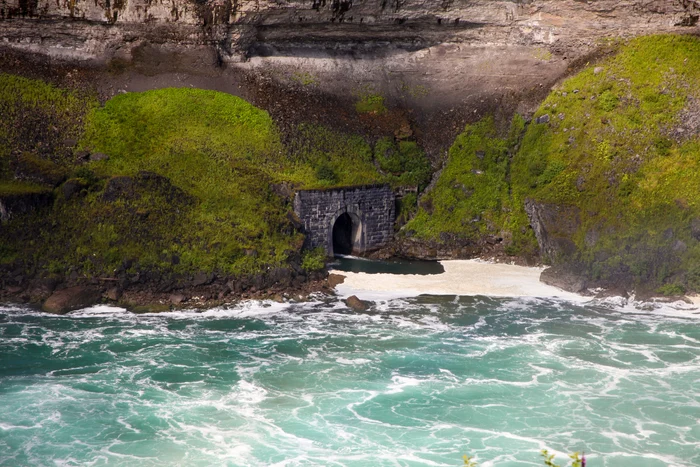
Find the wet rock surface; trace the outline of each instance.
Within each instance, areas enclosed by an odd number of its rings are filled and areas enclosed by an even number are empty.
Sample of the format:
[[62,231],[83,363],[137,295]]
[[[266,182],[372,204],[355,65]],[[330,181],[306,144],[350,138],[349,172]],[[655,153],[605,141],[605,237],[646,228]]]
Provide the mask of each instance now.
[[579,294],[585,293],[587,290],[587,281],[581,274],[573,270],[569,267],[559,266],[555,266],[545,269],[540,276],[540,281],[548,285],[550,285],[566,291]]
[[70,311],[90,306],[100,302],[102,295],[102,291],[98,288],[87,286],[74,286],[54,292],[43,304],[42,310],[49,313],[60,314],[64,314]]
[[366,302],[358,298],[358,297],[354,295],[349,297],[345,301],[346,305],[351,309],[356,312],[363,312],[369,310],[369,304]]

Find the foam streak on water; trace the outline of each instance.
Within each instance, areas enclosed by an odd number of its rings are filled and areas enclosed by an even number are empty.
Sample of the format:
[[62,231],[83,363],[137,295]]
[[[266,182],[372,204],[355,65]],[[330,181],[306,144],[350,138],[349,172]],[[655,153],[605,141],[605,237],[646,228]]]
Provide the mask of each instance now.
[[119,466],[459,466],[463,454],[475,455],[482,466],[541,465],[537,454],[542,447],[561,454],[586,450],[590,467],[700,466],[700,320],[689,312],[616,307],[605,303],[572,303],[550,299],[423,296],[382,301],[365,314],[353,314],[336,299],[292,306],[251,302],[236,308],[137,316],[100,306],[59,318],[15,307],[0,307],[0,465]]

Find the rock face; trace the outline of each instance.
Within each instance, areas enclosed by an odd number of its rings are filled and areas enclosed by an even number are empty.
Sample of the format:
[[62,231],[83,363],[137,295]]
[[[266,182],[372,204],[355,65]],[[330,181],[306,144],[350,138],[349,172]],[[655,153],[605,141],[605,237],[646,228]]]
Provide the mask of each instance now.
[[536,237],[542,257],[550,261],[555,261],[562,257],[568,256],[576,252],[576,246],[571,239],[576,232],[580,225],[580,213],[578,207],[553,204],[540,203],[530,200],[525,200],[525,208]]
[[0,195],[0,223],[6,222],[16,215],[26,213],[39,208],[49,206],[52,200],[52,196],[51,192],[40,192],[36,193],[24,193]]
[[334,288],[339,285],[345,282],[345,276],[340,275],[331,273],[328,277],[328,283],[329,287]]
[[367,303],[357,297],[353,295],[349,297],[345,301],[347,306],[354,311],[358,312],[362,312],[366,311],[369,307]]
[[569,268],[562,266],[554,266],[544,270],[540,276],[540,281],[546,284],[574,293],[584,293],[587,289],[587,284],[583,275],[576,273]]
[[283,48],[288,50],[310,43],[346,43],[348,52],[353,52],[352,46],[371,41],[389,41],[414,49],[430,44],[478,42],[505,45],[556,45],[555,50],[572,53],[592,44],[592,40],[607,29],[628,35],[675,27],[688,27],[692,21],[683,20],[692,15],[693,6],[680,1],[662,0],[642,0],[634,1],[600,0],[584,3],[574,0],[536,0],[525,2],[499,0],[475,2],[464,0],[400,0],[389,2],[382,0],[290,0],[283,2],[272,0],[224,0],[218,1],[175,0],[166,3],[144,0],[55,2],[48,0],[1,0],[0,16],[5,22],[3,35],[10,42],[21,48],[87,59],[130,56],[138,53],[144,42],[194,48],[213,44],[221,59],[234,61],[257,55],[269,55]]
[[100,302],[103,293],[99,289],[87,286],[75,286],[54,292],[46,301],[42,307],[45,312],[59,314],[64,314],[70,311],[90,306]]
[[346,97],[369,85],[374,91],[425,109],[452,109],[462,102],[479,104],[487,94],[511,95],[550,86],[573,62],[595,49],[601,37],[638,35],[656,32],[697,30],[692,3],[673,0],[600,0],[585,2],[578,0],[483,1],[453,0],[285,0],[173,0],[167,3],[144,0],[96,1],[0,0],[0,44],[16,50],[46,55],[54,59],[81,62],[111,63],[115,71],[130,66],[147,75],[179,71],[202,73],[215,72],[225,64],[236,70],[253,71],[268,79],[305,85]]

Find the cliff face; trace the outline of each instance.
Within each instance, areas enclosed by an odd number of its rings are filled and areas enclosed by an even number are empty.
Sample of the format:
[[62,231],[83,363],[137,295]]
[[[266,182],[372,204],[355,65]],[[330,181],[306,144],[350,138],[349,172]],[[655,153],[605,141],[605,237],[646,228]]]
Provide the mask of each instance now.
[[[0,0],[0,47],[68,63],[107,65],[111,71],[127,71],[115,80],[112,76],[95,80],[112,95],[120,89],[141,90],[171,85],[211,88],[237,94],[271,111],[276,118],[300,120],[295,109],[312,107],[303,117],[353,126],[353,118],[337,118],[338,108],[353,109],[354,102],[363,95],[381,95],[391,107],[415,111],[408,117],[418,139],[435,158],[465,126],[486,113],[532,113],[549,88],[569,69],[575,68],[607,38],[632,36],[658,32],[697,30],[696,1],[679,0],[366,0]],[[370,130],[384,123],[372,121],[364,126]],[[214,77],[208,81],[190,78],[194,75]],[[253,84],[240,76],[254,77]]]
[[[481,78],[500,74],[504,82],[520,83],[519,79],[508,81],[507,76],[523,75],[527,86],[533,65],[541,65],[544,73],[566,67],[558,61],[568,62],[590,51],[602,37],[625,36],[672,30],[697,23],[694,2],[680,0],[496,0],[178,0],[0,0],[0,42],[19,50],[44,54],[60,59],[105,62],[115,59],[130,60],[146,59],[141,51],[146,45],[191,58],[183,67],[242,62],[255,57],[266,57],[268,62],[277,62],[289,57],[306,58],[325,56],[354,59],[400,52],[405,71],[430,73],[433,64],[453,58],[466,59],[470,66],[451,64]],[[516,48],[520,58],[504,66],[502,47]]]
[[2,40],[18,48],[73,58],[103,60],[137,40],[150,40],[159,44],[175,44],[189,46],[212,46],[218,49],[223,60],[240,60],[262,50],[267,53],[305,44],[327,41],[337,46],[374,40],[376,47],[385,48],[387,44],[401,43],[408,48],[419,48],[440,42],[477,43],[492,45],[544,45],[563,55],[575,55],[594,45],[599,36],[628,35],[670,29],[677,25],[690,25],[698,20],[691,17],[696,5],[684,0],[600,0],[584,2],[576,0],[287,0],[175,0],[165,1],[135,0],[1,0],[0,16],[3,20]]

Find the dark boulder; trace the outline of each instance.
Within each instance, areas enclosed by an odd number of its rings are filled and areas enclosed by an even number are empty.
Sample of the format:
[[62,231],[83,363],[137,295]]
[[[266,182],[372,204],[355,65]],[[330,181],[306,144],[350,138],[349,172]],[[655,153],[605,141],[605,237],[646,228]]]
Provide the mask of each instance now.
[[363,312],[368,310],[369,306],[366,302],[358,298],[358,297],[354,295],[349,297],[345,301],[347,306],[354,311],[359,312]]
[[187,297],[184,294],[178,293],[174,294],[171,294],[169,298],[170,303],[174,305],[179,305],[187,301]]
[[25,290],[25,288],[19,285],[11,285],[5,287],[5,290],[12,295],[19,294]]
[[208,273],[200,272],[195,274],[192,281],[192,286],[197,287],[210,284],[215,278],[215,275],[212,273]]
[[134,197],[135,185],[133,178],[128,176],[119,176],[109,179],[105,187],[102,197],[103,200],[109,202],[113,202],[121,198],[130,199]]
[[25,193],[13,193],[0,195],[0,222],[8,222],[13,216],[30,212],[42,208],[49,207],[53,201],[53,197],[50,191],[45,192]]
[[573,271],[569,268],[562,266],[554,266],[544,270],[540,276],[540,281],[548,285],[553,286],[572,293],[584,293],[587,289],[587,281],[580,273]]
[[68,200],[77,195],[81,194],[82,190],[89,186],[82,180],[73,178],[68,180],[62,185],[60,189],[62,193],[65,200]]
[[104,295],[104,298],[114,302],[118,301],[121,298],[122,292],[121,288],[118,286],[114,286],[107,290]]
[[70,311],[95,305],[101,301],[102,291],[94,287],[84,286],[76,286],[60,290],[55,292],[47,299],[42,308],[45,312],[59,314],[64,314]]
[[698,241],[700,241],[700,218],[696,218],[691,221],[691,233],[694,239]]
[[40,303],[50,297],[59,282],[55,279],[39,279],[34,281],[33,281],[28,290],[29,297],[31,302],[36,303]]
[[288,286],[292,281],[292,272],[290,268],[275,268],[268,273],[269,281],[273,284],[280,284],[284,286]]

